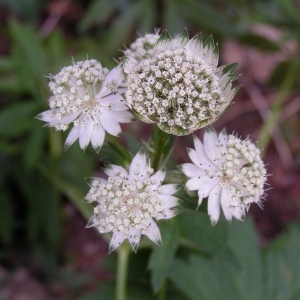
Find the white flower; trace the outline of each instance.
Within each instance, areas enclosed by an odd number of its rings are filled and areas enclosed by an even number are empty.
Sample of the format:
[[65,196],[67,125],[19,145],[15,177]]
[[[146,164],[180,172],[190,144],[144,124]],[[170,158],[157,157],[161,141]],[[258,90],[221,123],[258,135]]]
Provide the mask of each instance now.
[[151,57],[154,55],[154,49],[153,49],[157,42],[160,36],[159,34],[159,30],[156,30],[154,34],[147,34],[141,37],[140,37],[134,42],[125,50],[123,52],[125,56],[130,57],[131,57],[137,60],[141,60],[146,58]]
[[169,34],[164,32],[153,49],[152,54],[141,60],[136,59],[131,56],[124,58],[123,64],[128,90],[125,95],[125,99],[139,119],[148,123],[157,123],[161,130],[176,135],[185,135],[214,122],[230,105],[230,103],[238,88],[231,89],[232,83],[238,76],[233,74],[237,64],[218,67],[218,52],[211,36],[204,44],[199,34],[189,41],[188,33],[186,31],[172,39]]
[[85,149],[88,145],[90,141],[96,151],[99,151],[103,143],[106,131],[112,135],[117,136],[121,133],[120,123],[126,123],[131,121],[132,115],[128,112],[126,103],[121,95],[126,89],[124,85],[124,78],[121,67],[117,66],[109,72],[108,69],[102,67],[101,63],[93,59],[91,60],[79,61],[71,66],[65,67],[56,75],[52,76],[49,85],[52,95],[49,100],[50,110],[44,112],[38,115],[37,118],[49,123],[46,126],[53,127],[57,130],[66,130],[71,122],[75,125],[71,130],[65,142],[66,149],[78,139],[81,148]]
[[109,248],[110,252],[114,250],[127,238],[135,252],[137,249],[142,235],[146,235],[150,240],[157,244],[161,244],[161,239],[160,230],[154,220],[169,219],[175,216],[178,212],[173,208],[179,204],[179,199],[173,196],[177,189],[177,186],[173,184],[162,185],[165,175],[165,171],[161,170],[155,173],[150,166],[149,158],[141,150],[133,159],[128,171],[122,167],[114,165],[109,166],[105,171],[108,176],[107,180],[99,178],[92,178],[90,181],[91,188],[86,197],[87,202],[96,202],[97,204],[94,209],[94,214],[88,223],[87,227],[96,227],[100,233],[112,232],[113,233]]
[[253,202],[261,206],[261,200],[264,196],[264,186],[266,179],[266,170],[263,162],[260,157],[260,151],[249,139],[245,140],[240,139],[234,135],[227,135],[224,129],[218,136],[213,128],[209,128],[205,131],[203,144],[197,137],[194,137],[194,143],[195,149],[188,149],[188,153],[192,163],[183,164],[180,167],[183,173],[190,178],[186,184],[186,189],[191,191],[198,190],[198,207],[202,202],[203,198],[208,197],[208,212],[212,224],[215,225],[219,218],[221,206],[227,220],[231,221],[233,217],[239,220],[243,220],[245,213]]

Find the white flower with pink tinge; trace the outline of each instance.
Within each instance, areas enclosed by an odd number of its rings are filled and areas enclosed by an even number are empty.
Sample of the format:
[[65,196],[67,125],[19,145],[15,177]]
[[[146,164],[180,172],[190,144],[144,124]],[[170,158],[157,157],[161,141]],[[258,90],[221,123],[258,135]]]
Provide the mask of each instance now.
[[141,151],[136,154],[131,163],[128,171],[121,166],[111,165],[103,171],[108,175],[108,179],[96,178],[91,178],[89,183],[91,187],[86,197],[87,202],[96,202],[97,204],[94,208],[94,214],[88,223],[87,227],[96,227],[100,233],[113,232],[109,247],[109,252],[113,251],[122,244],[125,239],[129,239],[133,252],[137,250],[142,235],[146,235],[150,240],[157,244],[161,244],[161,238],[160,231],[155,221],[172,218],[177,214],[177,210],[173,208],[179,204],[179,199],[171,195],[177,191],[178,186],[174,184],[168,184],[162,185],[165,175],[165,170],[154,172],[150,165],[150,161],[145,152]]
[[213,226],[218,222],[221,208],[227,220],[231,222],[233,217],[239,220],[243,220],[246,212],[249,208],[251,203],[256,203],[261,206],[261,202],[264,196],[264,186],[267,175],[265,167],[260,155],[260,150],[248,139],[242,140],[234,135],[227,135],[224,129],[218,136],[213,128],[209,127],[204,134],[203,144],[197,137],[194,137],[194,145],[195,149],[188,149],[188,154],[192,162],[181,165],[180,168],[185,175],[190,178],[186,184],[186,189],[192,191],[198,191],[198,206],[201,204],[203,199],[208,197],[208,212]]
[[100,150],[103,144],[106,132],[114,136],[118,136],[121,132],[120,123],[129,123],[132,119],[132,114],[127,111],[128,107],[121,94],[126,91],[126,87],[121,67],[117,66],[109,72],[109,70],[102,67],[101,63],[94,59],[90,60],[80,61],[71,66],[65,67],[56,75],[50,77],[49,87],[53,95],[49,98],[49,105],[51,109],[39,114],[37,118],[46,122],[48,127],[53,127],[57,130],[67,130],[70,123],[74,124],[65,142],[66,149],[78,139],[81,149],[85,149],[90,142],[96,151]]

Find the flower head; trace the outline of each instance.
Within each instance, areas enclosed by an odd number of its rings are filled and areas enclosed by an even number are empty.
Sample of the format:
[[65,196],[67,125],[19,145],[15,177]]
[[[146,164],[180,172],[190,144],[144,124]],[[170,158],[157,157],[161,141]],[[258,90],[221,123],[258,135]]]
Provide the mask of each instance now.
[[157,244],[161,244],[161,239],[160,230],[154,220],[169,219],[175,216],[177,212],[173,208],[178,205],[180,200],[171,195],[177,191],[177,186],[173,184],[162,185],[166,173],[162,170],[155,173],[150,166],[149,159],[143,152],[139,152],[133,159],[131,163],[128,171],[122,167],[114,165],[109,166],[105,171],[108,176],[107,180],[99,178],[91,178],[90,185],[91,188],[86,197],[87,202],[96,202],[97,204],[94,209],[94,214],[88,223],[87,227],[96,227],[100,233],[113,232],[112,238],[109,246],[110,252],[114,250],[127,238],[135,252],[137,249],[142,235],[146,235],[150,240]]
[[128,48],[124,51],[124,55],[128,57],[131,57],[139,61],[143,59],[151,57],[155,54],[154,51],[154,47],[159,39],[160,38],[159,31],[160,30],[156,30],[154,34],[147,34],[143,36],[136,39],[136,41],[131,44],[129,48]]
[[105,135],[105,131],[115,136],[119,135],[121,131],[120,123],[126,123],[131,121],[132,115],[127,110],[128,108],[121,94],[125,89],[123,83],[124,79],[120,65],[110,71],[102,66],[100,62],[93,59],[91,60],[79,61],[71,66],[65,67],[57,74],[51,77],[49,85],[52,95],[49,100],[50,110],[44,112],[38,115],[37,118],[49,123],[46,126],[53,127],[57,130],[67,130],[70,123],[74,124],[65,142],[65,146],[68,147],[78,139],[81,148],[85,149],[91,141],[94,148],[99,151],[103,143]]
[[211,36],[204,44],[199,34],[190,40],[186,31],[172,39],[169,34],[164,32],[153,49],[152,54],[141,60],[130,57],[125,58],[123,64],[128,90],[125,95],[125,99],[138,118],[148,123],[157,123],[161,130],[176,135],[185,135],[214,122],[228,107],[238,88],[231,89],[232,83],[237,77],[233,73],[237,64],[218,67],[218,52]]
[[221,206],[227,220],[231,221],[233,217],[239,220],[243,220],[245,213],[253,202],[261,205],[261,200],[264,195],[264,186],[266,179],[266,169],[260,157],[260,150],[248,139],[242,140],[234,135],[227,135],[224,129],[218,136],[212,127],[205,131],[203,144],[197,137],[194,137],[194,143],[195,149],[188,149],[188,153],[192,163],[183,164],[180,167],[184,174],[190,178],[186,184],[186,190],[198,190],[198,207],[204,198],[208,197],[208,211],[212,224],[215,225],[219,218]]

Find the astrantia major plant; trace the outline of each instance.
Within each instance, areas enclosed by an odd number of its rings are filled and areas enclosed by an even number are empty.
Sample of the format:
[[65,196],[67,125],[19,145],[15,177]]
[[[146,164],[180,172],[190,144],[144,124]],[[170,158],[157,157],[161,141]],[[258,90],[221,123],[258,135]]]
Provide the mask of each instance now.
[[208,197],[208,212],[212,224],[215,225],[219,219],[221,207],[227,220],[231,221],[233,217],[239,220],[243,220],[245,213],[249,208],[251,203],[256,203],[261,206],[261,203],[264,196],[264,187],[267,175],[265,167],[260,156],[260,151],[249,139],[243,140],[232,134],[227,136],[225,129],[218,136],[214,129],[210,127],[205,131],[203,144],[197,137],[194,137],[194,145],[195,149],[188,148],[188,154],[192,162],[181,165],[180,168],[186,176],[190,178],[186,184],[186,190],[198,191],[198,206],[201,204],[203,199]]
[[106,131],[114,136],[118,136],[121,131],[119,123],[127,123],[131,121],[132,117],[131,113],[127,111],[128,108],[122,96],[122,94],[125,90],[123,73],[119,65],[109,72],[108,68],[103,68],[100,62],[93,59],[91,60],[79,61],[71,66],[65,67],[57,74],[50,77],[49,87],[53,95],[49,98],[49,105],[51,109],[38,115],[37,118],[47,122],[47,127],[53,127],[57,130],[67,130],[71,122],[73,126],[65,142],[66,149],[78,139],[81,148],[85,149],[91,141],[91,143],[97,152],[100,150],[103,144]]
[[[211,36],[205,42],[200,34],[190,39],[186,31],[172,38],[165,30],[161,35],[157,32],[140,37],[126,49],[121,63],[110,71],[94,59],[81,61],[64,68],[56,75],[51,75],[49,85],[52,95],[49,100],[50,109],[36,117],[47,122],[46,126],[65,131],[73,123],[65,143],[66,149],[78,139],[80,147],[84,150],[90,142],[97,152],[101,150],[106,132],[117,137],[121,133],[120,123],[130,122],[133,116],[129,110],[139,119],[147,123],[154,124],[153,135],[148,142],[140,142],[148,152],[141,151],[137,153],[129,164],[128,159],[133,154],[115,139],[114,150],[125,160],[119,165],[112,164],[114,151],[104,164],[108,166],[104,169],[107,179],[94,177],[89,179],[90,190],[85,198],[87,202],[94,204],[94,209],[87,226],[96,228],[101,234],[110,233],[109,251],[117,250],[118,255],[116,299],[125,300],[127,262],[130,248],[136,253],[144,234],[157,245],[163,243],[159,227],[159,221],[174,218],[179,211],[177,207],[181,201],[174,195],[178,189],[163,168],[172,151],[176,135],[187,135],[216,121],[230,106],[231,102],[239,87],[232,88],[232,82],[239,76],[234,73],[237,63],[218,67],[218,49]],[[209,215],[212,225],[217,224],[222,209],[227,220],[231,222],[232,217],[242,221],[252,202],[261,205],[265,196],[266,168],[260,157],[260,150],[248,139],[242,140],[233,134],[227,135],[225,128],[218,135],[211,126],[205,131],[203,144],[195,135],[194,140],[194,149],[187,149],[192,163],[181,164],[180,169],[189,178],[185,186],[187,191],[198,191],[198,207],[207,198]],[[184,246],[195,248],[185,237],[179,238],[179,228],[174,220],[176,231],[175,237],[165,239],[167,246],[171,247],[174,255],[176,251],[176,243],[182,241]],[[167,252],[163,252],[159,264],[171,262],[166,257]],[[182,175],[179,179],[183,185],[185,181]]]
[[165,170],[154,172],[150,165],[149,157],[143,152],[139,152],[133,159],[131,163],[128,171],[121,166],[111,165],[103,171],[108,175],[108,179],[94,178],[90,179],[90,184],[91,188],[86,196],[86,200],[97,204],[94,209],[94,214],[88,223],[88,227],[96,227],[100,233],[112,232],[113,233],[109,248],[112,251],[119,247],[124,240],[128,239],[133,250],[137,250],[142,235],[146,235],[150,240],[157,244],[161,244],[161,237],[159,229],[155,221],[172,218],[177,214],[177,210],[173,208],[179,204],[179,198],[172,196],[177,190],[179,186],[172,184],[168,184],[162,185],[165,175]]
[[186,135],[200,128],[213,123],[230,105],[231,101],[239,87],[232,89],[232,83],[238,76],[233,73],[237,64],[218,67],[218,50],[211,36],[204,42],[200,34],[190,40],[187,31],[172,38],[165,30],[152,50],[152,55],[143,59],[136,59],[135,55],[125,57],[123,65],[128,89],[125,95],[126,101],[138,118],[147,123],[156,123],[161,130],[170,134],[179,135]]

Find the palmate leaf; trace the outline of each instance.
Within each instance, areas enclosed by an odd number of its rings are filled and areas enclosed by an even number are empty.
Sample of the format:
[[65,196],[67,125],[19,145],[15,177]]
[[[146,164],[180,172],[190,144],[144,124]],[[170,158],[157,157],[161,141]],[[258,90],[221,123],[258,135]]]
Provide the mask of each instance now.
[[299,258],[300,248],[300,229],[299,225],[294,225],[289,228],[287,232],[275,240],[264,252],[263,259],[264,257],[264,276],[265,280],[264,285],[265,289],[264,298],[266,300],[277,300],[284,299],[293,300],[300,299],[300,262]]
[[180,227],[181,236],[191,242],[194,247],[211,255],[217,257],[221,260],[223,260],[230,264],[235,268],[240,269],[241,267],[240,262],[237,258],[232,250],[228,245],[227,240],[227,234],[228,226],[225,222],[214,227],[211,226],[209,219],[206,213],[202,213],[190,211],[184,211],[177,217]]
[[178,225],[173,220],[166,223],[160,224],[160,229],[163,242],[161,246],[156,246],[152,252],[150,258],[148,267],[151,271],[151,284],[154,292],[157,293],[161,287],[164,280],[168,274],[173,261],[178,244],[179,240],[179,229]]
[[[205,299],[210,300],[219,299],[230,300],[234,299],[239,300],[262,300],[262,269],[261,260],[256,236],[251,221],[247,220],[243,225],[236,222],[228,228],[228,242],[235,256],[239,259],[240,267],[236,268],[226,257],[226,252],[221,256],[211,251],[212,257],[210,258],[203,256],[193,254],[189,256],[187,261],[180,259],[176,260],[170,272],[170,278],[173,283],[178,288],[190,299]],[[203,230],[208,231],[208,235],[216,235],[215,237],[207,238],[208,241],[217,237],[222,239],[218,248],[221,252],[223,247],[227,248],[226,239],[222,238],[207,228],[203,229],[198,228],[194,235],[194,241],[197,235],[203,235]],[[216,240],[214,243],[210,242],[211,248],[217,246]],[[217,228],[219,224],[213,230]]]

